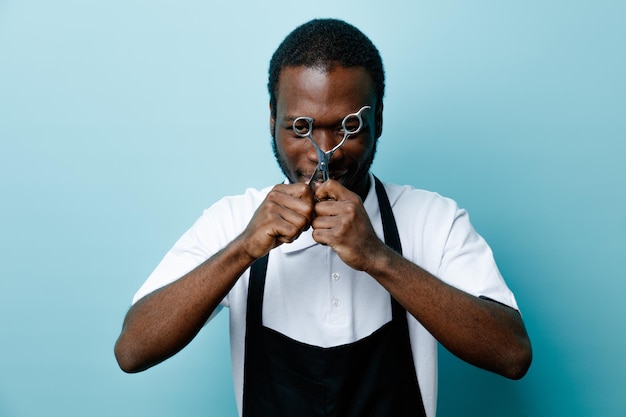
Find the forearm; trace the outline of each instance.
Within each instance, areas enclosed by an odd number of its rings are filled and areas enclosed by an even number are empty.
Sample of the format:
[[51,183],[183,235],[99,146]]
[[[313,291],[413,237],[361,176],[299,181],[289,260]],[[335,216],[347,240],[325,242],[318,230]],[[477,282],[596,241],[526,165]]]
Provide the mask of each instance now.
[[177,353],[192,340],[237,280],[254,259],[249,257],[243,248],[241,239],[237,239],[224,249],[178,280],[146,296],[134,304],[126,315],[121,333],[115,346],[115,354],[121,368],[127,372],[139,372],[157,364]]
[[142,371],[168,358],[178,352],[192,340],[241,275],[254,261],[282,243],[295,240],[310,223],[313,213],[313,195],[310,187],[303,183],[289,185],[279,184],[272,189],[257,209],[245,230],[225,248],[185,276],[138,301],[127,314],[121,334],[115,346],[115,354],[121,368],[128,372]]
[[378,256],[368,272],[384,286],[443,346],[462,359],[475,365],[513,379],[521,378],[526,372],[530,364],[532,354],[529,340],[519,313],[513,309],[490,300],[482,299],[466,293],[445,283],[386,247],[382,256]]

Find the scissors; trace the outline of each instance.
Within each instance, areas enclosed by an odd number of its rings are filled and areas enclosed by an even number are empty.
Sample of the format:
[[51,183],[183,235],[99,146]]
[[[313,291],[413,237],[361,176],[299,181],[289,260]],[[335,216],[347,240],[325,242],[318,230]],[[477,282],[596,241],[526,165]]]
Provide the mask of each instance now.
[[[297,136],[303,138],[308,138],[313,145],[316,151],[318,160],[318,164],[312,175],[307,183],[310,184],[314,180],[321,182],[326,182],[329,178],[329,173],[328,169],[330,161],[335,152],[343,146],[349,136],[359,133],[363,127],[362,112],[372,107],[365,105],[358,112],[346,115],[342,122],[343,138],[336,146],[326,152],[321,149],[313,138],[312,134],[314,118],[303,116],[296,118],[293,122],[292,129]],[[355,119],[358,120],[358,126],[347,125]]]

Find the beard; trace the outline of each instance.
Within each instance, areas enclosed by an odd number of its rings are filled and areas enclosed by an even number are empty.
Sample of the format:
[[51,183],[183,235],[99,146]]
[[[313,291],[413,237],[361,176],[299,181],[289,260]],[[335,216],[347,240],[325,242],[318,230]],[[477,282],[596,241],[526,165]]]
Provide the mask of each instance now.
[[[279,153],[277,148],[276,139],[275,135],[272,135],[271,143],[272,145],[272,150],[276,161],[284,176],[288,179],[290,183],[294,183],[298,182],[296,177],[292,179],[287,168],[287,164],[283,157]],[[373,147],[370,158],[367,162],[365,166],[365,173],[369,172],[370,167],[373,163],[374,159],[377,149],[378,139],[375,139]]]
[[286,168],[286,163],[283,158],[279,155],[277,148],[276,142],[275,135],[272,135],[271,143],[272,145],[272,150],[276,161],[284,176],[289,179],[290,183],[294,183],[295,181],[288,175],[288,171]]

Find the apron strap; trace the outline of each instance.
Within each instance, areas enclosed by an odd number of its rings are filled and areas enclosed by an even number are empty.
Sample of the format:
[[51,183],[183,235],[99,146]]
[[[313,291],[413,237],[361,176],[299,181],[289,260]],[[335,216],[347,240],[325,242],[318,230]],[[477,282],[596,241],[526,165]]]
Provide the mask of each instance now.
[[[394,215],[387,194],[381,181],[376,177],[374,176],[376,192],[378,199],[385,243],[399,254],[402,254],[402,249],[398,230]],[[392,313],[393,318],[406,322],[406,311],[391,295]]]
[[391,206],[386,192],[382,183],[378,178],[374,176],[376,193],[378,198],[385,243],[390,247],[400,254],[402,254],[402,248],[397,227]]
[[246,321],[248,329],[262,325],[262,309],[264,294],[264,290],[269,253],[258,259],[250,266],[250,275],[248,293],[255,296],[247,296],[247,308]]

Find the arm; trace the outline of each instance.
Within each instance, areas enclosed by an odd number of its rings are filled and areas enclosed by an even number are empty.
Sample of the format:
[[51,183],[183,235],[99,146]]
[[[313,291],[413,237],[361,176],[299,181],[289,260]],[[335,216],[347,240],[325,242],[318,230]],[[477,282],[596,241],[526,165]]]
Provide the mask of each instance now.
[[115,355],[120,366],[125,372],[139,372],[159,363],[177,353],[191,341],[242,273],[254,261],[243,251],[243,243],[239,237],[224,249],[183,277],[137,301],[127,313],[121,333],[115,346]]
[[513,379],[521,378],[526,372],[530,364],[532,355],[529,339],[520,316],[516,310],[493,301],[475,297],[445,283],[387,247],[376,235],[359,198],[338,184],[329,181],[317,189],[316,196],[320,201],[315,207],[316,217],[312,225],[314,229],[313,237],[316,241],[331,246],[346,263],[355,269],[365,271],[387,289],[399,303],[423,325],[445,347],[460,358],[472,364]]
[[521,317],[517,311],[509,307],[490,300],[475,297],[445,283],[390,249],[384,245],[372,249],[372,254],[365,257],[372,261],[366,267],[366,271],[376,279],[444,346],[458,357],[474,365],[513,379],[518,379],[524,376],[531,362],[531,345]]
[[132,306],[126,316],[121,333],[115,345],[115,356],[121,368],[127,372],[139,372],[159,363],[177,353],[191,341],[206,322],[212,313],[246,269],[258,258],[262,257],[273,248],[283,243],[293,241],[310,225],[313,208],[313,197],[310,188],[304,184],[285,185],[281,183],[272,190],[257,210],[244,232],[218,253],[181,278],[144,297]]

